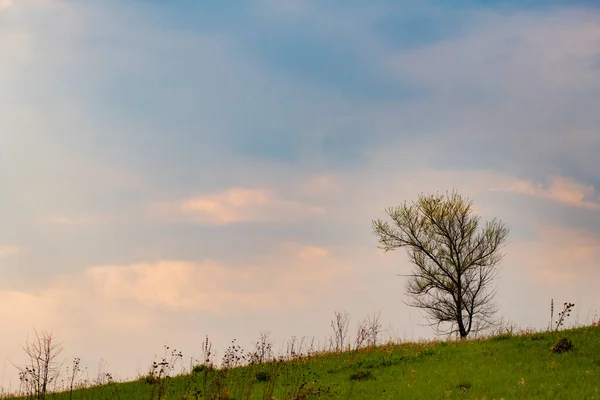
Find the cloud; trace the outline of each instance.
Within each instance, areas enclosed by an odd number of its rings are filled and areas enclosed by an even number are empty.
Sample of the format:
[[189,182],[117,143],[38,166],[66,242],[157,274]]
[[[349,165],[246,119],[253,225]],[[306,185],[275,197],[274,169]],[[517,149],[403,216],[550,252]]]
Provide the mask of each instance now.
[[19,254],[23,252],[23,248],[21,246],[11,245],[0,245],[0,259],[2,258],[6,258],[14,256]]
[[567,263],[576,264],[583,263],[595,260],[600,257],[600,237],[599,233],[571,227],[547,227],[541,231],[540,236],[541,240],[554,248],[555,257],[553,257],[557,263]]
[[[433,156],[437,163],[446,166],[480,167],[499,169],[532,179],[538,179],[548,173],[563,174],[586,180],[592,177],[600,180],[597,157],[600,145],[596,129],[600,120],[593,106],[600,98],[600,82],[591,61],[597,58],[600,33],[597,28],[598,10],[563,8],[552,11],[504,14],[481,8],[470,17],[476,24],[464,35],[408,51],[391,52],[382,56],[401,77],[408,77],[431,90],[430,95],[421,100],[398,106],[398,125],[413,134],[445,146]],[[425,121],[421,115],[433,116]]]
[[0,12],[1,12],[9,8],[13,5],[14,1],[15,0],[0,0]]
[[327,251],[319,247],[314,246],[310,246],[300,251],[298,255],[300,259],[307,261],[314,261],[319,259],[327,255],[328,253]]
[[507,256],[510,260],[519,259],[519,264],[528,268],[521,268],[519,274],[521,279],[525,276],[527,280],[536,284],[567,285],[571,288],[582,288],[588,286],[590,280],[595,281],[597,276],[596,260],[600,259],[600,233],[566,226],[541,226],[536,231],[537,239],[530,239],[511,244],[507,250]]
[[566,284],[570,283],[578,277],[579,275],[568,272],[551,269],[541,269],[537,272],[539,273],[538,277],[543,281],[555,285]]
[[549,178],[549,183],[546,185],[538,184],[525,180],[518,180],[511,183],[503,189],[496,189],[524,195],[538,197],[551,200],[560,203],[581,208],[595,210],[600,210],[600,195],[593,185],[585,184],[571,179],[560,177]]
[[240,311],[254,308],[268,310],[277,306],[276,296],[257,290],[250,285],[244,289],[244,284],[252,280],[249,274],[256,271],[247,269],[236,271],[214,262],[195,263],[172,261],[164,261],[155,263],[142,263],[119,266],[102,266],[88,269],[85,274],[92,287],[100,293],[102,298],[132,300],[149,307],[161,307],[180,310],[185,309],[201,310],[211,313],[219,314],[236,310]]
[[46,218],[47,221],[53,224],[59,225],[70,226],[78,226],[102,221],[106,221],[106,218],[101,218],[100,216],[89,214],[74,214],[70,215],[66,214],[54,214],[56,215],[51,215]]
[[305,305],[313,301],[317,293],[335,289],[336,278],[347,272],[348,266],[322,247],[289,242],[278,245],[268,256],[258,263],[246,262],[243,268],[211,260],[196,262],[169,260],[118,265],[104,265],[87,268],[84,272],[60,282],[56,293],[64,300],[68,292],[69,296],[95,298],[99,301],[133,302],[141,306],[151,309],[195,310],[217,315],[239,315],[249,311],[266,312]]
[[253,189],[233,188],[221,192],[189,198],[179,204],[179,210],[196,222],[209,224],[224,225],[242,222],[265,221],[295,221],[316,216],[324,213],[324,210],[320,207],[281,198],[272,191],[260,189]]
[[28,315],[30,321],[35,321],[41,324],[47,324],[51,321],[53,312],[56,311],[57,302],[49,296],[45,294],[33,293],[14,291],[0,291],[0,304],[6,305],[9,304],[16,305],[13,307],[0,307],[0,317],[4,321],[10,321],[18,326],[18,328],[22,328],[24,320],[21,316]]
[[288,189],[294,191],[301,195],[311,198],[317,198],[322,199],[334,195],[340,194],[342,189],[340,180],[336,175],[330,172],[322,172],[308,177],[297,182],[291,187]]

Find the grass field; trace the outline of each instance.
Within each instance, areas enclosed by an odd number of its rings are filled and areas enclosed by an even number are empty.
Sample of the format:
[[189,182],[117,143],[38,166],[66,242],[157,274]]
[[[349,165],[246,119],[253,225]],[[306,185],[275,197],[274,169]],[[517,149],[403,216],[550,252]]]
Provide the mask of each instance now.
[[[556,336],[549,332],[514,335],[508,333],[485,339],[458,341],[391,344],[345,352],[290,356],[266,363],[216,369],[202,365],[197,365],[194,372],[175,376],[173,362],[165,359],[155,365],[154,373],[131,382],[110,382],[104,385],[48,395],[48,398],[60,400],[75,399],[118,399],[127,400],[170,399],[302,399],[325,398],[362,399],[600,399],[600,326],[589,326],[562,331]],[[572,340],[573,350],[555,353],[550,350],[560,336]],[[241,349],[232,346],[230,353],[230,366],[240,362]]]

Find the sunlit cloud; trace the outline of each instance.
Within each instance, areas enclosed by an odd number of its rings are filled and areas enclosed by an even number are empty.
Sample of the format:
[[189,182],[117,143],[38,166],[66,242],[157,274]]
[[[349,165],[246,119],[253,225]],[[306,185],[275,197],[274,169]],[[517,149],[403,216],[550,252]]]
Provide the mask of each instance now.
[[314,246],[310,246],[302,250],[298,255],[300,259],[308,261],[312,261],[317,260],[327,255],[328,253],[327,251],[322,248]]
[[182,310],[194,310],[203,311],[217,315],[235,315],[250,311],[268,312],[286,307],[296,307],[310,300],[310,293],[315,293],[321,290],[329,290],[336,276],[343,273],[345,269],[341,263],[327,256],[326,250],[315,247],[306,247],[294,256],[281,261],[279,265],[259,266],[248,265],[241,269],[210,261],[196,263],[176,261],[95,267],[85,270],[86,283],[103,298],[121,299],[128,301],[135,301],[146,306]]
[[23,252],[23,248],[21,246],[13,245],[0,245],[0,258],[6,258],[10,257],[15,256]]
[[553,252],[555,256],[556,262],[565,265],[569,263],[573,265],[568,268],[575,271],[578,264],[593,261],[600,258],[600,234],[596,232],[570,227],[547,227],[541,230],[540,235],[540,239],[555,249]]
[[0,12],[1,12],[7,9],[13,5],[14,0],[0,0]]
[[51,215],[45,218],[45,220],[53,224],[67,226],[78,226],[87,224],[100,222],[106,220],[97,215],[87,214],[54,214],[56,215]]
[[222,192],[190,198],[180,203],[180,211],[196,222],[221,225],[243,222],[258,221],[293,221],[316,216],[324,213],[324,208],[296,201],[283,199],[270,190],[233,188]]
[[[211,260],[196,262],[168,260],[162,261],[88,267],[83,273],[65,276],[54,282],[53,286],[42,290],[39,295],[19,294],[30,300],[23,304],[39,299],[47,298],[58,304],[87,304],[94,298],[93,302],[113,301],[131,303],[150,309],[195,310],[217,315],[239,315],[249,311],[263,313],[288,307],[297,307],[315,299],[314,295],[320,292],[333,290],[336,286],[335,280],[348,272],[349,266],[322,247],[295,243],[283,243],[275,250],[274,255],[258,265],[246,265],[242,268]],[[19,293],[4,293],[4,296],[17,296]]]
[[[27,320],[35,321],[39,324],[48,324],[52,318],[52,314],[56,310],[57,302],[49,296],[44,294],[14,291],[0,291],[0,298],[1,304],[11,304],[15,306],[11,307],[0,307],[0,317],[5,321],[10,321],[15,324],[20,328],[27,324]],[[30,317],[27,319],[23,318],[24,314]]]
[[532,282],[541,283],[547,283],[552,285],[576,283],[580,285],[597,276],[597,261],[600,257],[600,235],[595,232],[563,226],[544,226],[537,229],[536,234],[537,238],[509,245],[507,252],[510,260],[519,259],[519,265],[527,266],[520,271],[521,276],[527,276]]
[[539,272],[539,278],[541,281],[555,285],[564,284],[569,284],[574,280],[578,278],[578,275],[569,272],[553,270],[549,269],[540,269]]
[[277,306],[276,298],[255,285],[244,289],[244,284],[252,280],[250,270],[236,271],[214,262],[196,263],[166,261],[155,263],[145,263],[120,266],[111,266],[95,267],[86,271],[86,277],[90,279],[93,287],[99,289],[102,297],[127,299],[136,301],[150,307],[163,307],[175,309],[195,309],[219,314],[227,311],[251,308],[267,310]]
[[519,194],[547,199],[560,203],[581,208],[596,210],[600,210],[599,194],[593,185],[585,184],[574,180],[561,177],[555,177],[549,181],[548,185],[536,184],[530,181],[522,180],[514,181],[502,190]]

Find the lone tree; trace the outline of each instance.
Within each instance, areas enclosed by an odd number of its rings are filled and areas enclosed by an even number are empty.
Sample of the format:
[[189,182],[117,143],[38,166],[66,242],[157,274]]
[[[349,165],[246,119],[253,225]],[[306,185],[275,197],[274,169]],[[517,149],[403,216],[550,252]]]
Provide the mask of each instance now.
[[[374,234],[378,236],[380,246],[385,252],[406,246],[410,261],[416,265],[406,284],[407,295],[411,299],[406,304],[423,310],[430,323],[439,333],[458,334],[465,339],[470,332],[477,332],[493,324],[492,317],[496,310],[493,301],[495,291],[490,286],[498,271],[496,266],[503,256],[500,251],[509,233],[503,222],[494,218],[480,227],[480,217],[473,215],[472,201],[454,191],[445,195],[419,195],[418,200],[409,206],[406,202],[401,206],[388,208],[386,212],[394,224],[378,220],[373,221]],[[441,329],[448,324],[449,328]]]

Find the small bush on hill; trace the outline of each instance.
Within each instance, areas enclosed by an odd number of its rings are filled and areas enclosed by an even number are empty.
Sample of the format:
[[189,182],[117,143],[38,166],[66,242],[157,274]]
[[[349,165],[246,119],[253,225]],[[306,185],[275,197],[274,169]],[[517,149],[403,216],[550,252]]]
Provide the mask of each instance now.
[[573,349],[573,345],[571,340],[566,337],[562,337],[564,338],[561,338],[552,346],[551,351],[554,353],[558,354],[570,351]]
[[270,381],[271,377],[269,373],[265,371],[260,371],[255,374],[255,377],[258,382],[266,382]]
[[375,379],[370,370],[359,370],[350,376],[350,380],[360,380]]

